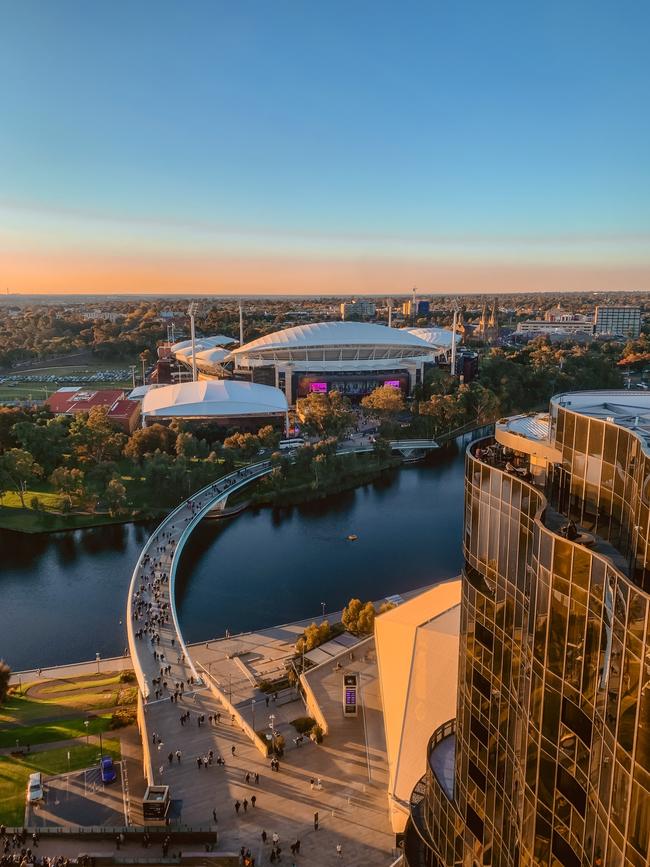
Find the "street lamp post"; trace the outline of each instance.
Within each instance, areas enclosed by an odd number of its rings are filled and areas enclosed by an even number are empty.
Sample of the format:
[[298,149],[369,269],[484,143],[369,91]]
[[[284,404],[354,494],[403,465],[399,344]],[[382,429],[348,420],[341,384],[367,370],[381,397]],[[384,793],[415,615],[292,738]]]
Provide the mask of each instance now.
[[89,739],[89,720],[84,720],[84,724],[86,731],[86,737],[87,745],[88,747]]
[[97,672],[99,675],[100,671],[100,658],[101,660],[100,653],[98,652],[96,652]]
[[322,616],[325,617],[326,604],[325,602],[321,602],[322,612]]
[[253,731],[255,731],[255,707],[256,701],[253,697],[251,700],[252,719],[252,723]]
[[275,715],[270,713],[269,718],[270,722],[269,723],[269,727],[271,731],[272,745],[272,751],[275,755],[275,729],[274,727]]

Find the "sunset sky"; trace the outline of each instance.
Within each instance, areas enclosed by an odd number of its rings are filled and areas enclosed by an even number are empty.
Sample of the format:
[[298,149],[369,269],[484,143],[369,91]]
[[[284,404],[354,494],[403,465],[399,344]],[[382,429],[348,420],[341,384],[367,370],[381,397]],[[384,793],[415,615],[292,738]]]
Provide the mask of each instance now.
[[16,292],[350,293],[436,292],[650,288],[650,51],[650,3],[550,0],[541,3],[353,0],[247,2],[136,0],[117,2],[0,0],[0,288]]

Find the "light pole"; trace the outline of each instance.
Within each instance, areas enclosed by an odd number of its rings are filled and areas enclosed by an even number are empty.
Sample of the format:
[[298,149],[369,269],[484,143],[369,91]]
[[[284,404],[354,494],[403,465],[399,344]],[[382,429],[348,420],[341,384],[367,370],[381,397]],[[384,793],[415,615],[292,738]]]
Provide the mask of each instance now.
[[86,737],[87,745],[88,747],[89,739],[89,733],[88,729],[89,725],[89,720],[84,720],[84,724],[86,731]]
[[325,602],[321,602],[322,612],[322,616],[325,617],[326,604]]
[[256,701],[253,697],[251,700],[252,719],[252,723],[253,731],[255,731],[255,707]]
[[97,672],[99,675],[100,671],[100,653],[98,652],[96,652]]
[[135,373],[136,369],[136,365],[130,365],[130,366],[132,377],[132,383],[134,390],[136,387],[136,377]]
[[269,727],[271,731],[272,745],[272,751],[275,755],[275,732],[274,725],[275,715],[270,713],[269,718],[270,722],[269,723]]
[[191,302],[188,309],[188,313],[190,317],[191,346],[192,354],[192,381],[197,381],[196,351],[195,334],[195,315],[198,309],[198,305],[197,302]]

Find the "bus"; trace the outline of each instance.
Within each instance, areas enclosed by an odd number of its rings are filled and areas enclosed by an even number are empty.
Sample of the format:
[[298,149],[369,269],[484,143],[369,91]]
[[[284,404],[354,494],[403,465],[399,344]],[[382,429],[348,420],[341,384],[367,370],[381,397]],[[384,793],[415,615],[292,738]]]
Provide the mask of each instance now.
[[284,439],[280,440],[279,444],[279,448],[281,451],[285,450],[290,450],[301,447],[306,444],[306,443],[303,437],[298,436],[288,439]]

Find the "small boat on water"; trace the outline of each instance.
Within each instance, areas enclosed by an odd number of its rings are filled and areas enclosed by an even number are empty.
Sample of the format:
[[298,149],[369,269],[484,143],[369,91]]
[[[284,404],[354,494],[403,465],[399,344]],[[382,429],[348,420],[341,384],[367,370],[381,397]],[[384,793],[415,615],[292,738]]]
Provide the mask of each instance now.
[[350,534],[346,537],[347,539],[347,541],[356,541],[358,538],[359,537],[355,534]]

